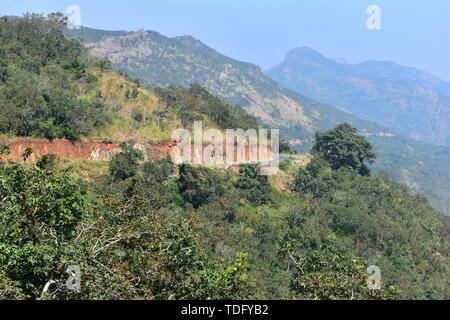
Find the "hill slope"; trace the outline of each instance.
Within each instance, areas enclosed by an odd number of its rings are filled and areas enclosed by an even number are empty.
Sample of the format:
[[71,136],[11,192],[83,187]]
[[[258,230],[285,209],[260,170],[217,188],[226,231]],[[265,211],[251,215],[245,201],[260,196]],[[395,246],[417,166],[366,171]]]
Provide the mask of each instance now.
[[319,101],[332,104],[362,118],[379,123],[393,130],[397,133],[407,135],[422,141],[436,144],[450,146],[450,84],[432,75],[420,70],[402,66],[386,61],[372,61],[356,64],[343,64],[327,58],[315,51],[306,47],[291,50],[282,63],[267,71],[267,74],[284,86]]
[[[348,113],[310,99],[293,91],[284,88],[263,74],[258,66],[229,58],[210,48],[201,42],[188,36],[169,38],[153,31],[143,31],[114,36],[104,31],[87,28],[76,30],[66,30],[66,34],[84,39],[92,54],[110,59],[115,69],[122,71],[150,86],[164,86],[175,84],[186,86],[196,82],[204,86],[214,94],[232,103],[238,103],[263,123],[280,128],[282,133],[293,142],[295,147],[302,152],[309,151],[315,131],[326,131],[343,122],[350,122],[371,140],[378,155],[378,162],[374,166],[375,170],[384,170],[399,181],[413,187],[414,191],[425,194],[436,208],[450,214],[449,202],[450,178],[449,149],[417,142],[413,139],[402,137],[393,138],[390,130],[374,123],[363,120]],[[416,167],[422,163],[420,170]],[[436,171],[438,167],[443,169]]]
[[[28,149],[16,162],[4,161],[8,148],[0,145],[0,293],[0,299],[180,299],[227,300],[261,298],[276,299],[383,299],[395,297],[396,293],[402,298],[448,299],[450,219],[432,209],[423,197],[411,195],[408,190],[392,182],[384,175],[370,176],[366,170],[354,170],[373,157],[366,139],[355,135],[355,129],[345,124],[318,139],[321,146],[310,158],[302,156],[284,160],[277,175],[262,177],[257,164],[243,164],[237,169],[211,169],[205,166],[175,165],[169,160],[146,161],[135,144],[127,144],[109,161],[79,161],[75,163],[46,155],[33,163]],[[28,16],[12,23],[0,20],[0,64],[2,68],[0,86],[2,131],[6,135],[70,138],[74,142],[95,137],[121,138],[125,134],[154,139],[181,124],[187,128],[193,119],[202,118],[210,125],[222,128],[235,124],[243,128],[257,126],[255,119],[230,106],[198,86],[149,90],[110,70],[107,64],[87,56],[80,45],[62,36],[62,15],[51,15],[47,18]],[[383,272],[382,290],[373,291],[365,285],[367,264],[376,264]],[[79,291],[67,287],[67,267],[81,270],[83,284]],[[14,81],[20,76],[23,82]]]
[[[328,129],[341,122],[348,121],[356,124],[364,132],[370,132],[385,129],[372,124],[325,105],[318,105],[313,101],[282,88],[275,82],[266,76],[258,66],[229,58],[210,48],[201,42],[189,36],[169,38],[153,31],[141,31],[119,36],[103,36],[100,41],[93,42],[91,36],[85,39],[92,55],[100,57],[106,57],[112,62],[115,69],[123,71],[134,78],[140,79],[142,83],[151,87],[158,86],[166,86],[173,84],[184,86],[188,86],[193,83],[197,83],[205,87],[213,94],[225,99],[231,103],[238,104],[245,108],[248,112],[266,124],[286,128],[295,128],[296,136],[306,138],[311,136],[315,131]],[[83,28],[78,30],[66,30],[67,35],[83,38],[85,34],[95,34],[95,29]],[[100,35],[106,32],[98,30]]]

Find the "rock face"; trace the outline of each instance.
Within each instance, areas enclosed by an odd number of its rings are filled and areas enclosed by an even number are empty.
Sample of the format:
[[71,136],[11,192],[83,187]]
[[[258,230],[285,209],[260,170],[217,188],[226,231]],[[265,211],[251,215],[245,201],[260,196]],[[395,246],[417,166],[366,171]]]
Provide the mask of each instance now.
[[223,143],[222,146],[205,145],[196,147],[193,145],[176,144],[170,151],[171,158],[174,163],[181,163],[185,161],[195,164],[220,164],[235,165],[240,163],[264,161],[272,160],[273,156],[274,156],[270,145],[247,145],[240,147],[238,147],[230,143]]
[[[58,158],[77,159],[95,160],[100,161],[109,161],[116,153],[121,152],[120,143],[108,141],[78,141],[74,142],[64,139],[46,140],[48,139],[20,139],[12,141],[0,142],[0,144],[8,145],[10,150],[10,154],[4,157],[4,159],[17,161],[22,159],[22,154],[28,146],[34,151],[29,158],[30,161],[34,161],[46,154],[55,154]],[[176,143],[171,141],[158,143],[150,142],[144,142],[136,143],[135,147],[143,152],[145,160],[154,160],[163,158],[170,155],[170,151]]]
[[[109,161],[117,153],[122,151],[119,142],[103,141],[78,141],[74,142],[66,139],[56,139],[52,140],[42,139],[16,139],[18,140],[0,142],[0,144],[9,146],[10,154],[2,157],[5,160],[9,160],[18,161],[22,160],[22,155],[26,148],[30,148],[34,151],[28,159],[30,161],[34,161],[46,154],[55,154],[58,158],[91,160],[100,161]],[[148,141],[143,141],[135,143],[135,148],[140,150],[143,153],[145,161],[152,160],[156,160],[171,156],[173,161],[177,163],[183,161],[183,150],[177,142],[173,141],[154,142]],[[246,147],[242,149],[242,155],[240,156],[236,147],[232,155],[227,156],[227,150],[232,150],[232,146],[224,144],[222,150],[213,150],[209,153],[214,157],[225,159],[230,159],[234,162],[257,160],[262,161],[272,159],[272,152],[270,146],[259,147],[255,145]],[[191,161],[201,163],[221,163],[224,161],[198,160],[209,146],[205,145],[199,149],[191,146]]]

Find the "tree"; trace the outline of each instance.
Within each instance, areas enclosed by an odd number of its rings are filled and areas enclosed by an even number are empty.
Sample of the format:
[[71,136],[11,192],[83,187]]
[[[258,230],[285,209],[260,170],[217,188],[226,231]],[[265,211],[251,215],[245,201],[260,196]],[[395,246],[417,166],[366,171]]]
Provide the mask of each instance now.
[[69,171],[58,171],[35,167],[27,167],[23,164],[14,163],[0,169],[0,232],[0,291],[6,290],[32,298],[39,298],[46,284],[63,272],[55,267],[64,263],[61,256],[67,242],[74,237],[77,225],[87,213],[87,199],[71,176]]
[[175,167],[170,157],[158,160],[145,162],[143,168],[144,178],[150,181],[155,181],[158,183],[162,183],[168,179],[170,175],[174,173]]
[[286,140],[282,138],[281,137],[279,144],[279,153],[286,153],[290,154],[294,151],[291,148],[290,143]]
[[330,170],[329,164],[323,159],[319,157],[315,157],[304,167],[300,167],[296,173],[292,182],[291,189],[304,194],[309,193],[318,198],[322,196],[328,186],[322,182],[322,177],[327,173],[323,173],[326,169]]
[[[12,163],[0,169],[0,276],[0,299],[221,299],[238,299],[252,297],[244,254],[240,254],[230,263],[219,263],[205,251],[192,227],[192,223],[167,203],[162,208],[149,194],[145,184],[137,183],[136,179],[112,183],[127,186],[125,191],[102,195],[84,194],[67,170],[62,171],[23,164]],[[71,290],[66,286],[68,265],[74,265],[80,268],[81,273],[82,289],[78,291]]]
[[197,84],[192,84],[188,89],[171,85],[167,88],[156,88],[155,92],[161,101],[169,107],[175,108],[180,116],[184,126],[188,126],[193,121],[197,119],[199,115],[205,115],[215,123],[222,129],[226,129],[241,128],[245,130],[252,128],[256,130],[259,126],[256,118],[246,113],[242,107],[238,106],[232,106],[208,92],[206,89]]
[[348,123],[344,123],[339,125],[334,129],[324,133],[316,133],[315,139],[315,143],[311,151],[313,155],[317,155],[325,159],[331,166],[334,170],[348,166],[359,171],[360,174],[365,175],[369,175],[370,171],[364,161],[367,161],[371,163],[375,161],[376,156],[372,151],[372,147],[369,141],[365,138],[356,134],[357,130]]
[[303,257],[297,261],[291,256],[297,268],[297,275],[291,283],[291,287],[300,299],[328,300],[341,299],[347,300],[360,299],[393,299],[400,293],[394,287],[390,287],[385,290],[379,289],[373,290],[368,288],[366,282],[369,276],[366,272],[366,266],[360,263],[357,258],[348,256],[328,243],[324,243],[317,250],[311,250],[307,256]]
[[261,168],[259,164],[244,164],[239,166],[239,177],[235,184],[236,188],[240,189],[241,194],[251,203],[255,205],[259,205],[271,202],[271,196],[272,188],[269,183],[268,176],[259,174]]
[[85,49],[79,41],[64,36],[63,29],[68,20],[60,12],[44,18],[42,15],[28,14],[23,17],[10,21],[0,20],[0,76],[2,80],[0,84],[0,132],[21,136],[38,136],[50,139],[59,138],[67,138],[73,140],[89,134],[94,126],[99,126],[106,122],[107,117],[101,104],[76,97],[78,80],[86,76],[88,66],[85,62],[87,58]]
[[123,151],[117,154],[111,159],[110,164],[109,171],[111,176],[113,180],[123,180],[127,179],[136,175],[139,161],[143,159],[143,155],[141,151],[135,148],[134,149],[135,141],[131,141],[127,143],[122,143],[120,146]]
[[213,199],[224,195],[229,187],[226,175],[220,172],[204,167],[197,167],[187,164],[182,164],[179,169],[179,177],[178,181],[179,185],[179,191],[185,201],[191,203],[196,209],[202,205],[207,203]]

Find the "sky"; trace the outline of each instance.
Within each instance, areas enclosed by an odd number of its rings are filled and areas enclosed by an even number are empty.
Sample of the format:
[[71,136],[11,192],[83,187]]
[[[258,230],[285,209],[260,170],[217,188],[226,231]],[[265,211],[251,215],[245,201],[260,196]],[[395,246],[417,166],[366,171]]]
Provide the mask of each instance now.
[[[167,36],[189,35],[193,36],[219,52],[236,59],[257,64],[264,70],[282,61],[289,50],[296,47],[308,46],[331,58],[343,58],[349,63],[357,63],[369,60],[387,60],[424,70],[450,81],[450,0],[261,0],[129,0],[125,1],[111,0],[42,0],[38,1],[24,0],[7,1],[1,0],[0,15],[21,15],[26,12],[48,13],[58,11],[66,13],[69,5],[77,5],[80,9],[81,25],[94,28],[113,30],[155,30]],[[366,12],[370,5],[376,5],[380,12],[379,29],[370,30],[367,26],[367,21],[373,15]]]

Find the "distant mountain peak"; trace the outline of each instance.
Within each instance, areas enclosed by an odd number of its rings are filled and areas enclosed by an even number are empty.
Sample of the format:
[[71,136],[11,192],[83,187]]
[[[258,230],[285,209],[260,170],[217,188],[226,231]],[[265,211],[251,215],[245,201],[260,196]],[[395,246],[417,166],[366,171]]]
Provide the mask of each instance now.
[[201,41],[194,37],[190,35],[180,35],[182,36],[177,36],[173,38],[177,40],[178,40],[194,42],[201,42]]
[[301,47],[295,48],[293,49],[288,52],[285,58],[284,63],[287,63],[301,61],[311,61],[309,60],[325,63],[337,63],[335,61],[324,56],[317,51],[308,47],[304,46],[305,47]]
[[450,109],[450,84],[427,72],[411,67],[406,67],[390,61],[378,61],[372,60],[355,64],[344,64],[328,58],[314,50],[306,47],[290,50],[284,61],[267,72],[272,78],[281,84],[304,95],[325,103],[342,106],[356,116],[379,123],[392,129],[399,134],[404,134],[422,141],[450,146],[449,121]]
[[321,55],[319,52],[311,48],[306,46],[301,46],[303,47],[297,47],[293,49],[292,49],[288,52],[288,56],[290,54],[312,54]]

